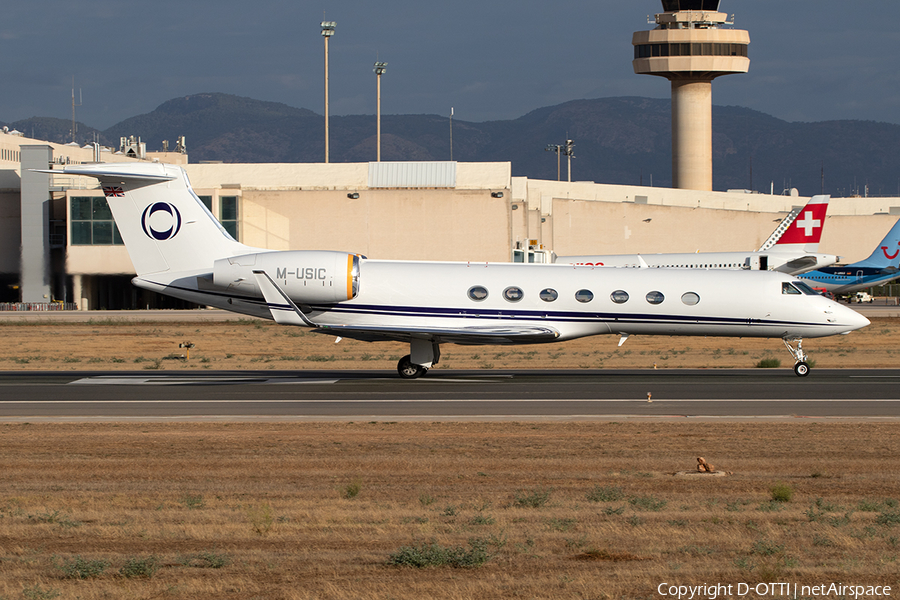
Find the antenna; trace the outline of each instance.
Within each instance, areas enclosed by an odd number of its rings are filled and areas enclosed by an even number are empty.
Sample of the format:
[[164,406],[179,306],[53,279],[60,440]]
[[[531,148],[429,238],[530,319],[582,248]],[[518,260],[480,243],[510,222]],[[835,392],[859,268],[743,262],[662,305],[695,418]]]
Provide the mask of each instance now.
[[76,106],[82,106],[82,93],[79,87],[79,101],[76,105],[75,98],[75,78],[73,74],[72,81],[72,142],[75,143],[76,132],[77,130],[75,116],[75,110]]

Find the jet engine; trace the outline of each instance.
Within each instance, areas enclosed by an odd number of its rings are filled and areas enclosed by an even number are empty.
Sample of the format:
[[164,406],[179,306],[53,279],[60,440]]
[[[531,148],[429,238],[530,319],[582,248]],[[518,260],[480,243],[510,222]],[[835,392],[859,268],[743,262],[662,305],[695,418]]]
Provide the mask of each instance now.
[[357,296],[359,288],[359,255],[329,251],[276,251],[231,257],[214,261],[213,282],[215,286],[233,291],[237,295],[260,295],[259,291],[253,271],[263,271],[297,304],[334,303],[352,299]]

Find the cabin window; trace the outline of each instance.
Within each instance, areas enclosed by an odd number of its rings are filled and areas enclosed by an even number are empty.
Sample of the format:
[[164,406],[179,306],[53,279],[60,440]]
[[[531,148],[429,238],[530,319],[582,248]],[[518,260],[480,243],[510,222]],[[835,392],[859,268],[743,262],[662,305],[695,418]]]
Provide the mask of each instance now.
[[540,299],[546,302],[551,302],[555,301],[558,297],[558,292],[552,288],[548,288],[540,291]]
[[782,294],[796,295],[800,295],[802,292],[791,284],[792,283],[783,282],[782,287]]
[[622,304],[628,301],[629,297],[628,293],[622,290],[618,290],[611,293],[610,297],[613,302],[617,304]]
[[646,299],[648,303],[655,305],[661,304],[665,298],[661,292],[657,291],[651,291],[646,295]]
[[524,293],[522,289],[518,287],[513,286],[506,288],[503,292],[503,296],[507,301],[512,302],[518,302],[523,299]]
[[585,303],[591,302],[594,296],[592,292],[583,288],[575,293],[575,298],[578,302]]
[[682,300],[684,304],[691,306],[697,305],[700,300],[699,294],[692,292],[688,292],[682,295]]
[[481,301],[485,300],[488,296],[488,292],[486,288],[482,286],[474,286],[468,290],[468,297],[475,301]]

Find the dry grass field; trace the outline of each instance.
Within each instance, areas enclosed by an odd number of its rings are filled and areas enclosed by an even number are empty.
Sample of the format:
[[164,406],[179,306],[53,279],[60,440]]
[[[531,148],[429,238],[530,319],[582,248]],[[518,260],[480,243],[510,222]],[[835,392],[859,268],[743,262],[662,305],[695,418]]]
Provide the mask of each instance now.
[[[797,421],[774,423],[683,422],[535,423],[210,423],[0,424],[0,600],[109,599],[421,600],[660,598],[658,584],[686,585],[755,583],[889,585],[900,594],[900,423]],[[0,370],[393,368],[405,346],[342,341],[254,320],[213,323],[129,323],[114,321],[66,324],[0,323]],[[635,337],[617,350],[615,337],[519,348],[445,346],[441,368],[744,368],[774,357],[791,366],[779,340]],[[894,367],[900,325],[887,318],[851,335],[808,341],[805,346],[819,367]],[[674,475],[694,468],[698,455],[732,474],[727,477]],[[188,361],[178,343],[195,343]]]
[[[900,586],[900,425],[889,423],[395,423],[92,424],[4,424],[0,434],[0,598],[129,599],[133,598],[311,600],[385,600],[531,598],[551,599],[656,598],[659,583],[688,585],[781,582],[814,585],[831,583]],[[676,471],[692,469],[700,456],[734,474],[724,477],[675,476]]]
[[[398,359],[408,352],[408,345],[397,343],[368,343],[345,339],[335,344],[335,338],[255,319],[200,323],[137,322],[109,319],[80,323],[0,321],[0,370],[269,369],[395,369]],[[786,369],[794,364],[779,339],[747,339],[634,336],[619,349],[616,336],[600,336],[561,343],[511,347],[442,345],[442,360],[435,368],[495,369],[574,368],[751,368],[764,359],[778,359]],[[896,367],[900,351],[900,323],[895,319],[872,319],[872,325],[848,335],[806,340],[803,346],[818,368],[854,367],[859,368]],[[189,361],[179,343],[193,342]]]

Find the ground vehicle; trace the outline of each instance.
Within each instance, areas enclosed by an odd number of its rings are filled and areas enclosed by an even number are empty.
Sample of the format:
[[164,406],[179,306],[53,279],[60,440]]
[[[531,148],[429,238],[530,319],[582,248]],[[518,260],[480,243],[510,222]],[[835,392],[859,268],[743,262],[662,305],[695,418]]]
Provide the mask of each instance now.
[[837,300],[834,294],[830,292],[826,289],[822,287],[813,287],[812,289],[822,295],[832,300]]
[[874,297],[863,291],[859,291],[851,297],[851,302],[860,303],[871,303],[874,301]]

